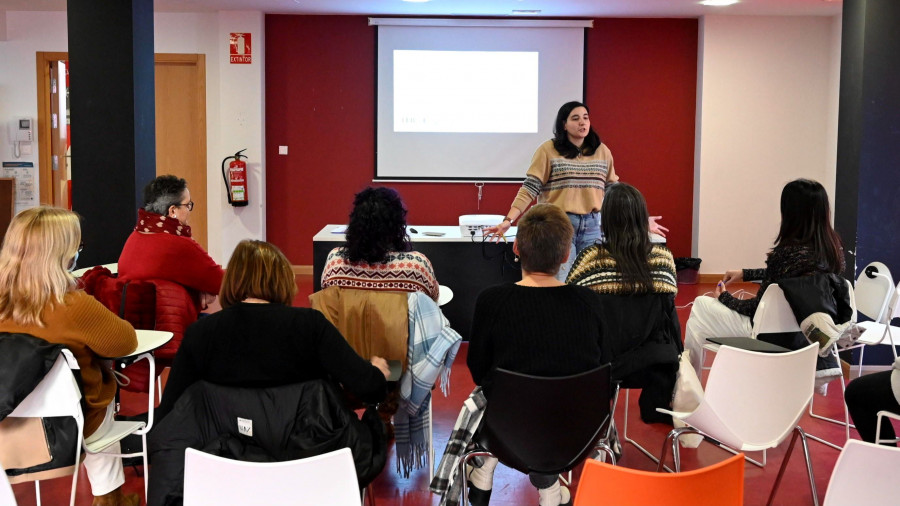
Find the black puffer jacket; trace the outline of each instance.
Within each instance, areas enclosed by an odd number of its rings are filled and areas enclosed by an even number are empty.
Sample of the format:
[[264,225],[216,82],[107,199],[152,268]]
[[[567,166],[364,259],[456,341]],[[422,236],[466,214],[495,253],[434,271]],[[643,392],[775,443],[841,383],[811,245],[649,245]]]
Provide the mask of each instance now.
[[[259,462],[283,461],[309,457],[347,447],[352,450],[360,487],[367,485],[380,473],[386,462],[387,447],[383,423],[373,409],[368,409],[361,421],[346,406],[343,396],[334,384],[325,380],[315,380],[297,384],[261,389],[225,387],[202,381],[195,383],[182,394],[172,410],[151,432],[148,442],[152,464],[150,476],[148,506],[181,504],[183,495],[184,451],[189,447],[232,459]],[[252,421],[252,435],[247,435],[246,424],[243,435],[238,427],[238,418]]]
[[[53,366],[64,347],[27,334],[15,333],[0,333],[0,438],[6,437],[7,424],[1,423],[36,387]],[[50,450],[50,461],[26,468],[17,468],[5,469],[10,478],[17,477],[14,482],[27,481],[26,475],[74,466],[79,426],[72,417],[51,417],[41,419],[46,442],[34,442]]]

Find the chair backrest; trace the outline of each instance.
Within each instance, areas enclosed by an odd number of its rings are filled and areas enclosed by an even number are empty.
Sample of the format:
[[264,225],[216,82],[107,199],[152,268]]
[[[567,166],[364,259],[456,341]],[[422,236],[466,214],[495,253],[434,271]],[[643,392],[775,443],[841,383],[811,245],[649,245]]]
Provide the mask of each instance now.
[[658,473],[615,466],[593,460],[587,461],[580,477],[573,506],[594,506],[604,504],[623,506],[679,506],[689,504],[693,506],[739,506],[743,504],[744,455],[738,454],[723,461],[701,469],[677,473]]
[[214,504],[218,506],[257,504],[300,505],[358,506],[362,503],[352,456],[350,450],[346,448],[309,458],[283,462],[263,463],[238,461],[207,454],[189,447],[185,452],[184,506],[210,505]]
[[897,480],[891,479],[884,474],[890,470],[900,468],[900,448],[873,444],[856,440],[848,440],[835,464],[824,500],[824,506],[854,506],[858,505],[875,506],[897,505],[900,494],[900,484]]
[[764,334],[800,331],[800,327],[792,310],[785,297],[783,290],[776,284],[770,284],[760,299],[754,318],[752,333],[753,337]]
[[[71,417],[75,419],[74,435],[70,438],[62,438],[56,441],[49,441],[45,435],[27,443],[18,453],[17,457],[28,459],[33,447],[36,455],[40,455],[44,463],[49,455],[53,458],[49,466],[38,467],[40,462],[32,462],[30,469],[41,469],[40,471],[24,472],[8,479],[12,483],[49,479],[72,474],[72,484],[69,504],[74,505],[78,476],[76,462],[81,450],[84,419],[81,404],[81,393],[72,370],[78,368],[76,360],[68,349],[63,349],[50,370],[33,390],[8,416],[22,418]],[[0,504],[7,504],[3,498],[0,490]],[[64,441],[74,442],[73,447],[68,447]]]
[[14,417],[49,417],[68,416],[75,417],[79,424],[80,428],[83,424],[83,419],[80,402],[81,398],[81,393],[71,369],[69,360],[77,367],[77,363],[69,350],[63,350],[50,370],[35,388],[16,408],[9,416]]
[[786,353],[761,353],[725,346],[720,348],[709,375],[703,400],[697,410],[684,420],[724,443],[740,449],[743,444],[766,446],[770,447],[778,444],[790,433],[802,415],[813,394],[813,390],[818,346],[814,343],[802,349]]
[[889,321],[892,311],[890,305],[897,289],[894,284],[889,270],[882,262],[872,262],[861,271],[856,281],[854,292],[858,311],[871,318],[878,323],[885,323]]
[[545,474],[554,474],[567,471],[582,461],[608,425],[610,414],[610,363],[586,372],[570,376],[554,378],[539,377],[498,369],[494,374],[492,388],[480,430],[478,441],[506,465],[525,473],[533,471]]

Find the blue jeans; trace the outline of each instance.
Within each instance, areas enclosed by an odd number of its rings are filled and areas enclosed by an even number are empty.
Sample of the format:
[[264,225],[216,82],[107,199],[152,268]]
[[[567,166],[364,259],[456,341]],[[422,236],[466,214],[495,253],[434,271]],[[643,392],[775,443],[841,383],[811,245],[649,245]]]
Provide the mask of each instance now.
[[592,212],[584,215],[567,213],[574,230],[572,245],[570,246],[569,257],[566,262],[562,264],[559,271],[556,276],[557,279],[564,282],[567,277],[577,255],[584,249],[603,239],[600,228],[600,212]]

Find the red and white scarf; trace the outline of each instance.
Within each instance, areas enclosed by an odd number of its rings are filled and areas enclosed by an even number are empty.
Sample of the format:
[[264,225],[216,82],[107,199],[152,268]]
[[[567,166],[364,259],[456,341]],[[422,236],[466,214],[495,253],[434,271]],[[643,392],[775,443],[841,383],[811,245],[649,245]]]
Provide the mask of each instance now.
[[178,219],[150,212],[143,209],[138,209],[138,220],[134,230],[145,233],[168,233],[174,235],[186,237],[191,237],[191,227],[181,223]]

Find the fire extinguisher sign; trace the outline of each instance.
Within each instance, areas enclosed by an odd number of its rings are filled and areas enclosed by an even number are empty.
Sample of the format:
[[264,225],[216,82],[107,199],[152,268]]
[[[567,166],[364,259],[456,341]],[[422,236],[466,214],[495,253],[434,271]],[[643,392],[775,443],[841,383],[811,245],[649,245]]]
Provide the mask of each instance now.
[[251,33],[236,33],[232,32],[230,35],[230,39],[229,43],[230,47],[230,64],[248,64],[252,63],[251,38]]

